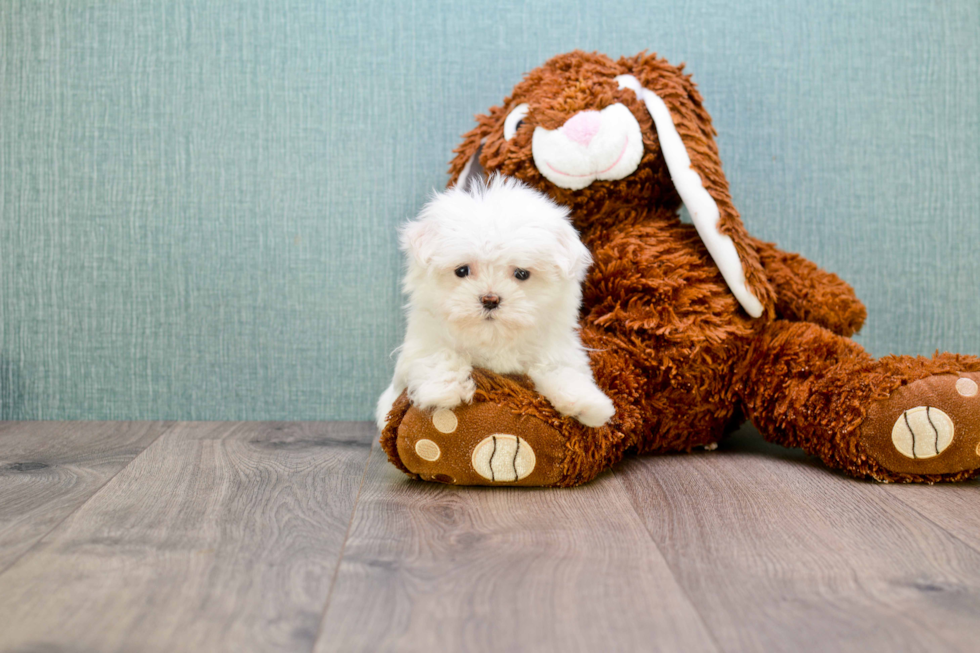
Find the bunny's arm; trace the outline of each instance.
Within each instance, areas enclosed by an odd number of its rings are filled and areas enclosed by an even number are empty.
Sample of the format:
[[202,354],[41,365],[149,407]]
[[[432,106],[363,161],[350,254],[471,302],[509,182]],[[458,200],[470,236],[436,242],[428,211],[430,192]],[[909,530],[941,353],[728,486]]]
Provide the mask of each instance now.
[[868,313],[851,286],[835,274],[826,271],[799,255],[779,250],[775,244],[753,239],[768,279],[776,291],[776,313],[778,317],[789,320],[814,323],[842,336],[850,337],[859,331]]

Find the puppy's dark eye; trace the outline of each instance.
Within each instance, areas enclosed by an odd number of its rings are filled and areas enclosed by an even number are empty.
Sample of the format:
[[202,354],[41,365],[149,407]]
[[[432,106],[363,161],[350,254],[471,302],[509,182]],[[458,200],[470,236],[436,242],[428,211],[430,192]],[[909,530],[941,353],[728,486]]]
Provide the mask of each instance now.
[[470,271],[468,265],[464,265],[455,269],[455,275],[460,278],[468,277]]
[[523,281],[527,280],[530,276],[530,272],[526,270],[519,268],[515,270],[514,275],[518,280]]

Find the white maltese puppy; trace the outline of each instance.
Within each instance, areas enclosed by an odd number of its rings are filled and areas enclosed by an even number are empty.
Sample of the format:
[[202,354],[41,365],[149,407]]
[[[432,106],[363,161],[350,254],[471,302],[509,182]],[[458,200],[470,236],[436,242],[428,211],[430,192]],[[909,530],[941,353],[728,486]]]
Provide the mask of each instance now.
[[558,411],[590,427],[602,426],[615,414],[613,403],[596,385],[577,330],[583,280],[592,258],[570,223],[567,210],[517,180],[496,176],[487,184],[475,183],[467,190],[456,187],[435,196],[401,232],[401,247],[409,257],[404,289],[409,298],[407,309],[407,332],[399,354],[392,383],[379,399],[375,418],[382,429],[394,401],[407,388],[411,403],[420,409],[451,408],[471,400],[476,389],[470,373],[474,365],[500,373],[525,373]]

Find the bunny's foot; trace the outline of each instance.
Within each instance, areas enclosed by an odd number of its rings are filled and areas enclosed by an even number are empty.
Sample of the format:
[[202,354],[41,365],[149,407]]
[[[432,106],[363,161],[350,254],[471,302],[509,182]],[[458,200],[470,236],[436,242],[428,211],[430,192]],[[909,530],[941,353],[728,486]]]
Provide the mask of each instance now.
[[980,468],[980,372],[934,374],[899,387],[890,396],[873,404],[859,430],[860,439],[866,452],[888,472],[879,480],[919,481],[961,480],[975,475]]
[[459,485],[523,486],[571,486],[587,482],[621,458],[623,446],[608,427],[588,428],[575,419],[563,416],[533,390],[533,386],[525,377],[506,377],[475,369],[476,392],[473,403],[462,404],[452,409],[421,410],[411,405],[404,394],[395,401],[381,436],[381,443],[392,463],[413,477],[428,481]]

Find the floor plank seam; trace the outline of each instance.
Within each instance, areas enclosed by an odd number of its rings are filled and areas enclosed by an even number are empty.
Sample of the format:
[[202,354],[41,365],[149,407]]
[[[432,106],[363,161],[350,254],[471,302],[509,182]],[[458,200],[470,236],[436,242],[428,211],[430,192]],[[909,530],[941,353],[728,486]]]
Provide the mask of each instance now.
[[905,501],[899,495],[892,493],[888,495],[897,500],[916,514],[948,535],[953,539],[965,545],[976,552],[980,553],[980,546],[975,542],[971,542],[964,539],[935,520],[915,506]]
[[370,447],[352,509],[348,525],[331,580],[330,586],[316,634],[311,648],[311,652],[316,650],[319,641],[323,634],[323,629],[330,606],[342,562],[346,551],[346,547],[357,511],[368,470],[374,455],[377,438],[374,438]]
[[[707,624],[705,617],[686,589],[680,582],[672,566],[654,538],[646,522],[637,510],[631,498],[629,499],[629,505],[634,514],[648,536],[650,543],[655,547],[677,587],[686,599],[701,623],[703,629],[717,651],[722,652],[726,650],[721,644],[714,633]],[[618,468],[613,468],[612,473],[627,497],[632,496],[622,479]]]
[[67,520],[85,506],[122,472],[154,445],[163,436],[175,428],[180,422],[174,421],[167,426],[135,456],[107,479],[88,497],[68,513],[41,536],[33,544],[0,570],[0,577],[16,565],[20,560],[33,551]]

